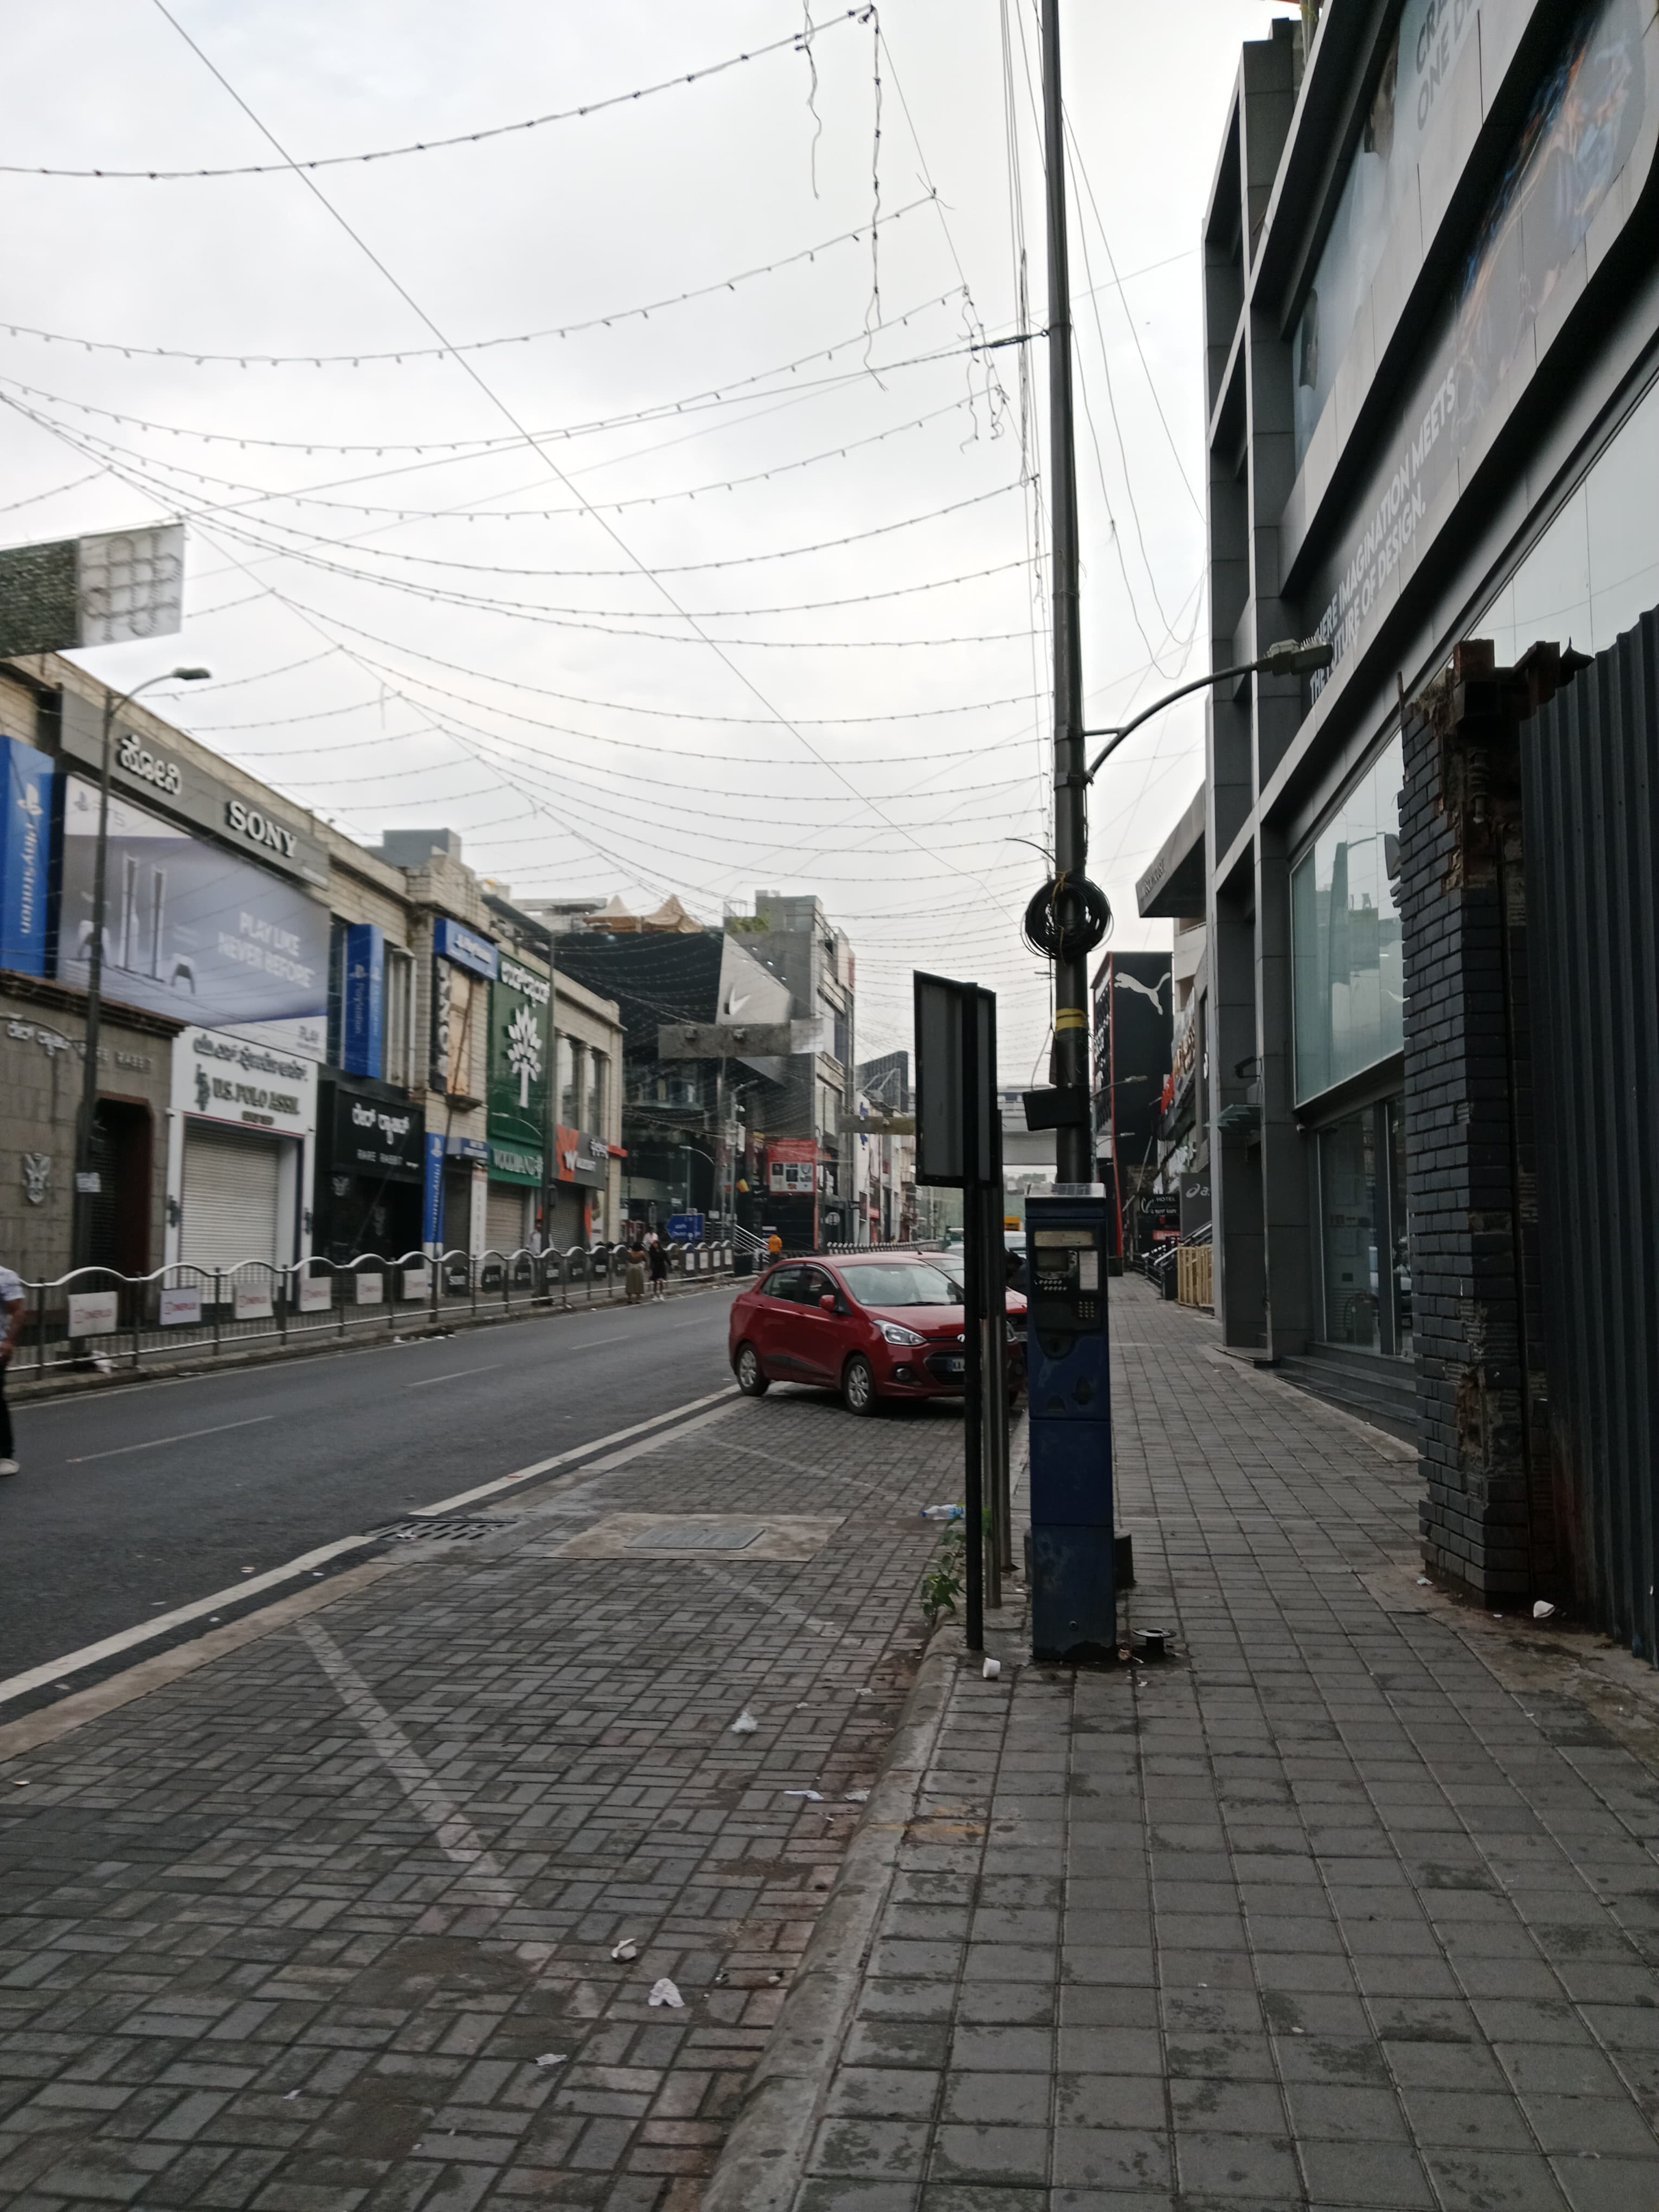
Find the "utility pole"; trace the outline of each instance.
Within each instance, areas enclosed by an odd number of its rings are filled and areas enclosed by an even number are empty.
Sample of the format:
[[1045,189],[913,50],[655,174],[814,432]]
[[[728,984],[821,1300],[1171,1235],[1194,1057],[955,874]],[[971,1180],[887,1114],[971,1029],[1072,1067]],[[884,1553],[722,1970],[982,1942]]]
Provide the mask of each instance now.
[[[1079,577],[1079,565],[1073,422],[1073,368],[1058,0],[1042,0],[1048,267],[1054,704],[1054,766],[1056,911],[1066,887],[1084,881],[1088,855]],[[1087,1094],[1090,1077],[1086,945],[1064,942],[1054,952],[1054,1081],[1059,1091]],[[1057,1129],[1057,1182],[1087,1183],[1095,1175],[1091,1122],[1073,1117]]]

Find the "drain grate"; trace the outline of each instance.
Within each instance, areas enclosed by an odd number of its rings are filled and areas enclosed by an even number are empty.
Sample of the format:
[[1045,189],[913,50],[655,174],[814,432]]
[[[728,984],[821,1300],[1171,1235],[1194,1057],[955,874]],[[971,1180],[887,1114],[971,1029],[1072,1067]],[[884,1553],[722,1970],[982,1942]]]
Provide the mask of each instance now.
[[651,1528],[629,1539],[626,1547],[629,1551],[742,1551],[757,1542],[766,1532],[764,1524],[739,1525],[701,1522]]
[[452,1516],[412,1516],[371,1532],[375,1540],[394,1542],[419,1541],[428,1545],[477,1543],[515,1525],[511,1520],[501,1517],[455,1515]]

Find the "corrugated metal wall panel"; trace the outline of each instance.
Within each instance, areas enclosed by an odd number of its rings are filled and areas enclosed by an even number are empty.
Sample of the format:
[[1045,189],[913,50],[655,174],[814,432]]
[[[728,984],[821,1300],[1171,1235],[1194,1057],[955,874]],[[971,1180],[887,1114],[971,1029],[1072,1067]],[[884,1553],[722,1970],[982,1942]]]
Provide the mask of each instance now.
[[1522,728],[1529,947],[1534,999],[1552,1462],[1559,1528],[1578,1605],[1607,1632],[1651,1660],[1656,1651],[1656,1492],[1659,1491],[1659,613],[1652,613],[1600,655]]

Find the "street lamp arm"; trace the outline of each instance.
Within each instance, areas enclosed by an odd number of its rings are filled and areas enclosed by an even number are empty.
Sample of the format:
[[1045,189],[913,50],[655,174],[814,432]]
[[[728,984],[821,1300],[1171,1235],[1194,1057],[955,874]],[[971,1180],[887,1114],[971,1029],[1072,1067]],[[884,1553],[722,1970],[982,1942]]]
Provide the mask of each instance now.
[[1085,786],[1091,781],[1109,755],[1138,728],[1180,698],[1232,678],[1258,672],[1300,675],[1330,667],[1334,653],[1328,642],[1285,641],[1270,647],[1267,653],[1249,662],[1212,671],[1172,690],[1122,725],[1081,732],[1085,738],[1104,737],[1109,740],[1086,769],[1083,780]]

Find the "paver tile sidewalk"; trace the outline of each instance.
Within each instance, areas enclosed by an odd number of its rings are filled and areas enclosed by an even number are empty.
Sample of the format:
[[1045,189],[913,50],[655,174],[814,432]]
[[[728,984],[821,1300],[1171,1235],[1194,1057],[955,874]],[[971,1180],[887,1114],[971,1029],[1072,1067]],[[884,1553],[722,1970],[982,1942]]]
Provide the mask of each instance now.
[[902,1843],[855,2018],[837,2055],[796,2212],[1218,2212],[1288,2206],[1404,2212],[1650,2212],[1659,2203],[1659,1890],[1655,1778],[1538,1656],[1415,1587],[1416,1464],[1398,1444],[1221,1354],[1214,1327],[1125,1282],[1113,1304],[1121,1522],[1135,1534],[1134,1621],[1172,1631],[1176,1655],[1162,1667],[1073,1672],[1017,1663],[1019,1637],[1005,1633],[1002,1680],[956,1674],[918,1815]]
[[[938,1535],[917,1508],[960,1492],[959,1414],[860,1424],[826,1399],[777,1395],[640,1444],[477,1521],[471,1541],[408,1544],[385,1577],[41,1748],[0,1762],[0,2203],[43,2212],[93,2203],[264,2212],[459,2212],[497,2197],[644,2211],[694,2204],[832,1878],[903,1701],[922,1638],[915,1585]],[[653,1514],[698,1540],[766,1534],[738,1549],[642,1549]],[[648,2002],[659,1977],[678,1984],[684,2008]],[[747,1705],[757,1731],[729,1732]]]

